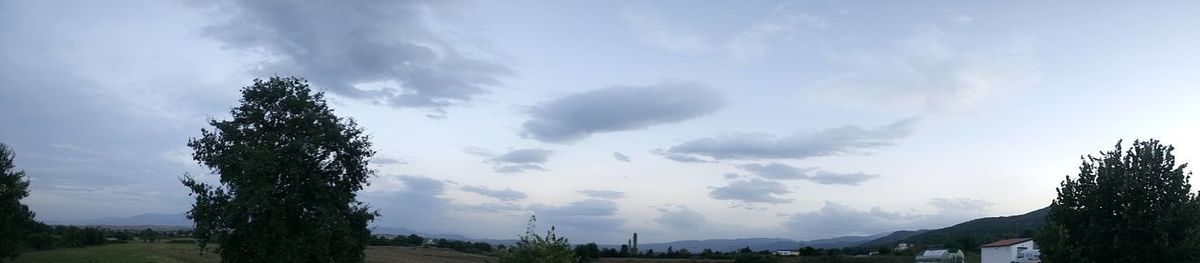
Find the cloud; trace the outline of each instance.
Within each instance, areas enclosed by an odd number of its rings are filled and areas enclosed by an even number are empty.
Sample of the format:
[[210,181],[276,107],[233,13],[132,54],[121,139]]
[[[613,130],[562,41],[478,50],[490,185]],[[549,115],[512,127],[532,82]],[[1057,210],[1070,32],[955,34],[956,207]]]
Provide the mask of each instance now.
[[523,199],[527,197],[524,193],[507,188],[502,190],[498,189],[493,189],[481,186],[463,186],[462,190],[475,193],[486,196],[491,197],[503,201],[515,201]]
[[738,133],[688,141],[658,152],[673,160],[698,161],[707,161],[699,157],[704,157],[716,160],[796,159],[843,154],[859,153],[895,144],[898,140],[908,136],[916,119],[903,119],[890,124],[874,128],[866,128],[850,125],[809,132],[799,132],[783,137],[760,133]]
[[655,218],[654,222],[659,224],[671,231],[678,232],[686,231],[688,232],[704,230],[709,224],[703,214],[692,210],[686,207],[680,207],[675,209],[662,208],[658,209],[661,213],[659,217]]
[[806,92],[807,97],[824,102],[835,102],[842,106],[858,107],[894,111],[899,110],[944,111],[965,108],[996,92],[1019,89],[1031,86],[1040,79],[1036,64],[1032,42],[1027,39],[1006,39],[986,38],[972,42],[948,33],[933,25],[924,25],[917,28],[913,34],[879,48],[839,49],[840,53],[831,54],[831,66],[848,69],[815,82]]
[[830,27],[831,23],[822,17],[798,13],[793,10],[786,5],[781,5],[774,10],[771,15],[755,24],[739,34],[727,44],[732,60],[739,62],[749,62],[759,60],[769,54],[777,46],[794,45],[794,42],[803,38],[814,37],[815,33]]
[[531,170],[545,171],[546,169],[542,166],[554,152],[550,150],[534,148],[518,149],[491,157],[487,161],[494,164],[494,170],[501,173],[516,173]]
[[775,204],[790,203],[792,200],[777,197],[777,195],[786,194],[790,192],[785,185],[778,182],[754,178],[747,180],[741,180],[732,182],[725,186],[717,187],[713,188],[709,195],[712,199],[737,201],[747,205],[758,203]]
[[204,35],[217,40],[229,47],[266,56],[258,71],[262,74],[296,75],[306,77],[319,87],[340,95],[400,107],[413,107],[434,109],[438,117],[443,108],[470,102],[476,97],[488,93],[490,87],[499,84],[501,78],[511,74],[510,68],[488,57],[496,57],[478,41],[470,41],[471,36],[458,36],[452,25],[438,18],[453,17],[453,4],[436,1],[309,1],[299,2],[270,0],[266,1],[223,1],[206,6],[218,20],[204,29]]
[[626,162],[631,162],[631,158],[619,152],[615,152],[614,150],[613,154],[613,158],[619,161]]
[[703,159],[686,154],[676,153],[665,151],[661,149],[655,149],[650,151],[651,153],[659,155],[670,160],[686,163],[712,163],[716,161]]
[[618,209],[616,203],[610,200],[598,199],[588,199],[561,205],[549,205],[535,204],[530,207],[541,224],[546,224],[556,226],[560,233],[566,236],[611,237],[625,234],[618,233],[625,220],[614,216]]
[[381,216],[374,224],[390,226],[402,226],[415,229],[426,230],[433,230],[444,224],[448,213],[454,210],[454,203],[444,196],[446,183],[440,180],[422,176],[404,175],[397,176],[383,175],[373,180],[394,180],[401,184],[401,187],[388,189],[380,192],[368,192],[363,194],[365,199],[373,206],[379,208]]
[[850,235],[868,235],[899,230],[909,230],[939,228],[984,216],[983,209],[991,204],[985,201],[974,199],[933,199],[928,203],[936,209],[933,213],[896,212],[886,211],[877,207],[866,210],[861,210],[845,205],[827,201],[820,210],[804,213],[797,213],[789,216],[783,224],[784,228],[800,235],[802,239],[825,238]]
[[677,53],[692,54],[701,52],[710,48],[706,40],[694,29],[673,24],[660,13],[646,7],[634,6],[628,6],[622,13],[621,17],[631,34],[638,40],[656,47]]
[[[509,202],[499,203],[465,204],[457,202],[445,195],[448,185],[454,185],[448,181],[423,176],[407,175],[380,175],[372,179],[372,187],[360,194],[361,198],[381,213],[381,217],[377,218],[373,225],[393,227],[402,227],[430,233],[451,234],[486,235],[492,237],[501,237],[510,234],[504,229],[519,229],[523,223],[524,209],[518,205]],[[511,199],[519,196],[504,190],[494,190],[482,187],[474,187],[482,192],[495,193],[497,199]],[[472,187],[463,187],[466,191]]]
[[378,156],[376,156],[371,159],[372,164],[383,165],[390,165],[395,164],[402,165],[409,164],[405,161],[400,159]]
[[523,124],[521,136],[551,143],[567,143],[579,140],[596,133],[610,132],[641,129],[656,125],[680,122],[715,112],[726,104],[725,98],[721,92],[696,83],[664,83],[650,86],[616,86],[598,89],[572,94],[551,100],[533,108],[529,113],[531,118]]
[[836,173],[824,171],[814,168],[799,168],[780,163],[770,163],[765,165],[761,164],[747,164],[738,166],[738,167],[761,177],[769,179],[784,180],[793,179],[806,180],[820,184],[830,184],[857,185],[868,180],[879,177],[876,175],[866,174],[861,172],[847,173]]
[[588,196],[592,198],[605,199],[620,199],[625,197],[625,193],[619,191],[603,190],[582,190],[578,192]]

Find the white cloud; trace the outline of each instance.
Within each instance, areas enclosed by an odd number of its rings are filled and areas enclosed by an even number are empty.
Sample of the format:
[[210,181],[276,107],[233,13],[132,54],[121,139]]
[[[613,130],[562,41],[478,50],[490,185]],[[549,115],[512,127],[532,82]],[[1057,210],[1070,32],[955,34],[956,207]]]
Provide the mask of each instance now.
[[709,45],[705,39],[694,29],[673,24],[660,13],[646,7],[636,6],[628,6],[622,13],[622,18],[631,34],[640,41],[672,52],[688,54],[698,53],[710,49]]
[[974,104],[998,91],[1018,89],[1034,85],[1040,77],[1034,63],[1034,50],[1030,41],[1023,39],[1005,41],[997,40],[967,42],[950,35],[934,25],[919,26],[912,35],[895,41],[881,49],[849,51],[845,53],[830,54],[831,62],[850,69],[813,83],[806,95],[816,101],[830,101],[856,107],[896,110],[940,111],[960,109]]
[[699,157],[705,157],[714,160],[800,159],[822,156],[857,153],[892,145],[909,135],[916,120],[911,118],[899,120],[890,124],[873,128],[864,128],[852,125],[822,129],[808,132],[802,131],[786,136],[778,136],[761,133],[738,133],[691,140],[672,146],[665,150],[653,151],[670,159],[682,162],[704,162],[709,161]]
[[815,36],[815,32],[829,28],[832,24],[827,19],[817,16],[795,12],[786,5],[781,5],[774,10],[772,14],[739,34],[727,44],[732,59],[737,62],[748,62],[760,60],[779,46],[788,45],[800,40]]
[[825,238],[850,235],[868,235],[900,230],[935,229],[984,216],[984,208],[991,206],[988,201],[973,199],[949,199],[939,198],[930,200],[929,204],[936,209],[933,213],[899,212],[887,211],[877,207],[866,210],[861,210],[842,204],[826,201],[824,205],[820,210],[804,213],[791,214],[783,224],[784,228],[804,239]]

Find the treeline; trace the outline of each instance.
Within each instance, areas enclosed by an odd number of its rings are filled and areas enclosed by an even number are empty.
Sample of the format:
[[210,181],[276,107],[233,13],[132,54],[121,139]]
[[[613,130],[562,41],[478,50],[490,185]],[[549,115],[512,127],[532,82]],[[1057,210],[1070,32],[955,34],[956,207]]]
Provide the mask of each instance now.
[[192,235],[189,231],[155,231],[151,229],[137,230],[123,230],[94,227],[84,227],[56,225],[52,226],[36,222],[20,245],[27,250],[46,250],[50,249],[93,246],[114,243],[126,243],[134,241],[153,242],[165,238],[184,237]]
[[[483,242],[473,242],[456,240],[442,239],[429,239],[413,234],[407,236],[399,235],[391,238],[381,235],[374,235],[368,244],[374,246],[404,246],[408,247],[419,246],[423,246],[452,249],[456,251],[465,253],[484,254],[492,252],[497,249],[490,244]],[[499,245],[498,249],[504,249],[505,245]]]

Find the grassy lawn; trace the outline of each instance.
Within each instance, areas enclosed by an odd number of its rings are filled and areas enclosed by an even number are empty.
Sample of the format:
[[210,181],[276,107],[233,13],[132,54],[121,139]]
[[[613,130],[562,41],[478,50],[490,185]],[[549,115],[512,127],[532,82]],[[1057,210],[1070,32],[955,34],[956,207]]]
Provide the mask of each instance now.
[[[125,244],[112,244],[80,248],[67,248],[23,253],[13,262],[20,263],[47,262],[60,263],[105,263],[109,262],[154,263],[213,263],[220,262],[219,257],[210,251],[199,256],[196,246],[192,244],[186,244],[159,242],[150,244],[134,242]],[[450,250],[433,248],[390,247],[369,247],[366,251],[368,263],[427,263],[450,262],[498,262],[497,258],[487,256],[455,252]]]
[[75,263],[114,262],[163,262],[172,263],[181,262],[185,263],[200,262],[220,262],[218,255],[207,253],[202,256],[197,253],[196,245],[190,244],[170,244],[162,242],[154,243],[135,243],[113,244],[80,248],[66,248],[43,251],[39,251],[24,253],[16,258],[15,262],[52,262]]
[[[170,263],[215,263],[220,261],[218,256],[210,251],[199,256],[195,244],[156,242],[151,244],[135,242],[124,244],[113,244],[81,248],[67,248],[24,253],[14,261],[18,263],[44,262],[65,263],[103,263],[108,262],[157,263],[161,262]],[[499,262],[496,257],[481,255],[461,253],[446,249],[413,247],[373,246],[366,250],[367,257],[366,262],[373,263],[429,263],[452,262]],[[645,259],[604,258],[598,261],[611,263],[626,262],[634,263],[641,262],[702,262],[706,263],[731,262],[733,260]],[[841,262],[856,263],[874,263],[912,262],[912,257],[890,256],[877,256],[862,258],[842,258]],[[800,257],[784,257],[781,261],[785,263],[827,262],[818,258]],[[979,263],[979,255],[975,253],[967,253],[968,263]]]

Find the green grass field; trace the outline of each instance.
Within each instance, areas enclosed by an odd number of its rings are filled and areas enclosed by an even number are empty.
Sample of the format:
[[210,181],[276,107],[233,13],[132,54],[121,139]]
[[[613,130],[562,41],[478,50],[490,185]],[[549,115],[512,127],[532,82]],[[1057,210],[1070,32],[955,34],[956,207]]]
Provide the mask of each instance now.
[[[123,244],[112,244],[80,248],[66,248],[25,253],[15,259],[16,263],[50,262],[57,263],[96,263],[119,262],[144,263],[215,263],[220,261],[218,256],[210,251],[200,255],[195,245],[186,243],[169,243],[165,242],[149,243],[134,242]],[[374,246],[366,249],[368,263],[430,263],[453,262],[499,262],[496,257],[456,252],[448,249],[386,246]],[[731,260],[654,259],[605,258],[598,261],[611,263],[626,262],[634,263],[641,262],[702,262],[706,263],[731,262]],[[862,262],[877,263],[912,262],[912,257],[888,256],[865,258],[844,258],[842,262]],[[816,258],[796,257],[788,257],[781,260],[786,263],[797,263],[820,262]],[[979,254],[968,253],[968,262],[979,262]]]
[[[67,248],[30,252],[21,255],[13,262],[20,263],[46,262],[51,263],[106,263],[110,262],[151,263],[199,263],[220,262],[219,257],[210,251],[199,255],[195,244],[156,242],[158,243],[135,243],[113,244],[80,248]],[[480,255],[461,253],[444,249],[430,248],[394,247],[370,247],[366,250],[368,263],[428,263],[451,262],[498,262],[497,258]]]

